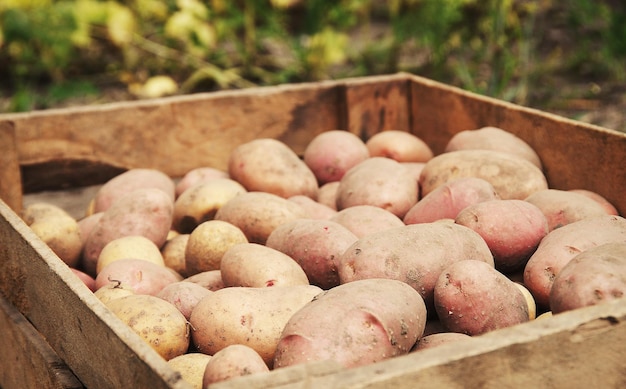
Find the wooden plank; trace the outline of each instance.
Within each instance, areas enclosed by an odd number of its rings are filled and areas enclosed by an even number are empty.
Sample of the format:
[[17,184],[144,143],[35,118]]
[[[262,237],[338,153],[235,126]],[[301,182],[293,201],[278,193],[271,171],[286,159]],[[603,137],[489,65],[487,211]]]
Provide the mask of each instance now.
[[171,370],[165,361],[146,343],[127,326],[113,315],[70,270],[8,207],[4,202],[0,201],[0,287],[0,293],[24,315],[45,338],[52,348],[71,368],[80,381],[89,388],[189,388],[188,384],[181,379],[180,374]]
[[[238,378],[216,385],[214,389],[227,389],[244,387],[250,389],[268,388],[271,383],[279,383],[272,388],[369,388],[465,388],[578,387],[594,387],[617,388],[626,386],[626,350],[623,346],[626,341],[626,299],[612,301],[604,305],[598,305],[564,313],[549,318],[490,332],[470,339],[394,358],[372,365],[315,375],[305,374],[295,366],[275,370],[265,375]],[[288,379],[295,376],[300,379]]]
[[414,76],[411,93],[413,124],[412,132],[424,138],[437,154],[443,151],[448,140],[455,134],[463,130],[476,129],[485,126],[496,126],[514,134],[526,141],[538,154],[542,161],[545,174],[552,188],[561,189],[573,189],[580,188],[596,191],[615,205],[622,216],[626,214],[626,202],[623,197],[626,192],[626,134],[553,115],[537,110],[478,95],[426,79]]
[[58,356],[45,340],[17,309],[10,304],[0,294],[0,346],[2,350],[0,357],[0,388],[27,388],[58,389],[85,388],[66,364]]
[[14,125],[11,121],[0,121],[0,198],[4,200],[15,212],[21,212],[22,206],[22,187],[19,160],[18,159],[17,146]]

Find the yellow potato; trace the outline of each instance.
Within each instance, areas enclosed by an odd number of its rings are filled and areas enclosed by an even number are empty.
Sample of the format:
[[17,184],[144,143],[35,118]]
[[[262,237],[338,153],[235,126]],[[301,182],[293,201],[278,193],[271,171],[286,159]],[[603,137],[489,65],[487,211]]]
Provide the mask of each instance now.
[[207,387],[214,383],[228,380],[235,377],[258,373],[269,372],[269,369],[259,354],[253,349],[247,346],[239,344],[235,344],[227,347],[217,352],[206,365],[202,381],[202,387]]
[[196,274],[202,272],[213,270],[219,270],[222,256],[227,250],[236,244],[248,242],[244,233],[236,226],[227,222],[216,220],[210,220],[201,224],[190,234],[185,253],[185,267],[188,274]]
[[135,332],[166,360],[169,360],[185,353],[188,349],[190,340],[188,323],[183,314],[170,303],[155,296],[135,294],[112,300],[107,305],[111,311]]
[[208,363],[212,358],[211,356],[200,353],[188,353],[170,359],[167,363],[173,370],[179,372],[184,380],[188,383],[195,389],[201,389],[204,387],[202,382],[205,370]]
[[98,257],[96,268],[96,273],[100,273],[103,268],[112,262],[117,260],[130,258],[141,259],[154,263],[158,265],[165,266],[164,260],[160,250],[152,240],[140,235],[131,235],[115,239],[106,244],[103,248]]
[[165,265],[166,266],[174,270],[186,278],[188,276],[186,268],[185,253],[186,248],[190,235],[188,234],[181,234],[167,240],[161,251]]
[[135,294],[133,288],[129,285],[117,282],[111,282],[101,287],[94,292],[95,296],[106,305],[111,301],[115,299]]

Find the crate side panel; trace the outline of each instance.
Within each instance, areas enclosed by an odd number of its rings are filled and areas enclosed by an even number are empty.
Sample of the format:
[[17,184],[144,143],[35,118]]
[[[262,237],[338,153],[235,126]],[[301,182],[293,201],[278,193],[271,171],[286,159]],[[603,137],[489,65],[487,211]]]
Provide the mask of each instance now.
[[45,340],[17,309],[0,295],[0,331],[2,335],[0,342],[3,351],[0,357],[0,387],[6,388],[29,387],[57,389],[84,388],[82,384],[69,368],[58,356]]
[[3,150],[0,154],[0,196],[15,212],[20,212],[22,207],[22,186],[21,177],[14,125],[11,121],[0,122],[0,150]]
[[567,190],[572,189],[586,189],[595,191],[605,197],[616,206],[621,215],[626,215],[626,199],[622,196],[626,191],[626,134],[567,119],[540,111],[481,96],[415,76],[412,86],[412,132],[423,138],[433,149],[435,153],[443,152],[447,143],[452,136],[460,131],[476,129],[486,126],[493,126],[501,128],[523,139],[535,150],[541,159],[545,173],[551,188]]
[[148,387],[155,388],[189,388],[177,372],[171,371],[163,359],[105,307],[70,270],[4,203],[0,202],[0,293],[22,313],[42,335],[61,359],[65,361],[82,383],[89,388]]

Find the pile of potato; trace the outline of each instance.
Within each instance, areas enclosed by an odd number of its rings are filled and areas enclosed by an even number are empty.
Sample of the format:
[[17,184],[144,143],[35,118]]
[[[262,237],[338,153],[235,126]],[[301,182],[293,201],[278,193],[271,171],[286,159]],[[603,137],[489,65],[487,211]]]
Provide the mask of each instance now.
[[558,190],[549,188],[538,156],[524,141],[496,127],[461,132],[450,140],[444,153],[437,155],[417,136],[401,131],[384,131],[365,141],[346,131],[327,131],[314,138],[301,157],[277,139],[258,139],[239,145],[231,154],[226,172],[209,167],[194,169],[177,181],[152,169],[132,169],[106,182],[92,200],[84,218],[78,221],[51,204],[34,204],[25,209],[23,219],[120,319],[134,330],[191,383],[198,388],[241,375],[265,372],[287,366],[330,359],[346,367],[360,366],[532,320],[539,314],[557,313],[621,297],[626,289],[626,221],[603,197],[587,190]]

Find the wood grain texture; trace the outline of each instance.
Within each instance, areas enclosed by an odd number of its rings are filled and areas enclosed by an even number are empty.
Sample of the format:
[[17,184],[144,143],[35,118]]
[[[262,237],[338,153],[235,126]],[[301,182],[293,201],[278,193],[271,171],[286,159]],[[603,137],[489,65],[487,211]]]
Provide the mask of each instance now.
[[21,212],[22,206],[22,186],[19,159],[17,149],[17,144],[14,125],[11,121],[0,121],[0,198],[4,200],[15,212]]
[[81,382],[89,388],[189,388],[188,384],[181,379],[180,375],[169,368],[166,362],[127,326],[117,319],[70,270],[4,203],[0,202],[0,289],[0,293],[27,318],[62,360],[66,362]]

